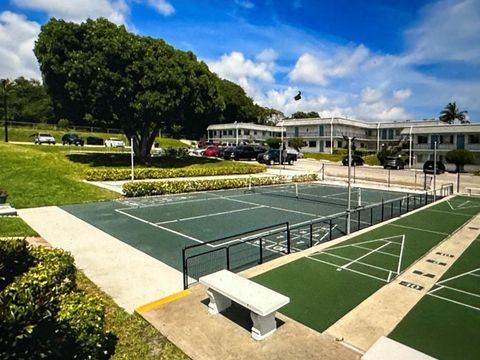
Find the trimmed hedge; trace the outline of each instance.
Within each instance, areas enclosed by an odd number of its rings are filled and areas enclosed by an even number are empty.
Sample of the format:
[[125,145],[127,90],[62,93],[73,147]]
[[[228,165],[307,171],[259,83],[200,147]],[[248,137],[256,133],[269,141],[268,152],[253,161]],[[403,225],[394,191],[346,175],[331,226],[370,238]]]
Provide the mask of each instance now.
[[[140,182],[131,182],[123,184],[123,191],[126,197],[150,196],[154,195],[173,194],[200,191],[240,188],[248,187],[250,184],[256,186],[278,184],[288,182],[287,177],[281,176],[256,178],[228,179],[197,180],[193,181],[160,181],[148,182],[144,181]],[[293,177],[292,181],[313,181],[319,179],[317,174]]]
[[28,244],[25,239],[17,239],[13,238],[0,241],[0,291],[2,291],[8,284],[12,282],[15,277],[25,272],[29,267],[33,265],[33,259],[29,252]]
[[0,359],[37,359],[41,358],[60,359],[83,359],[88,358],[97,359],[106,357],[112,353],[107,350],[109,343],[109,335],[103,331],[103,305],[96,299],[89,298],[76,291],[74,259],[61,249],[29,248],[29,255],[24,254],[25,239],[2,244],[3,248],[11,248],[1,253],[20,254],[16,257],[26,257],[26,261],[32,264],[26,271],[14,277],[0,293]]
[[[244,164],[239,164],[233,168],[231,165],[227,166],[205,167],[196,167],[174,168],[165,169],[161,168],[138,168],[134,170],[134,175],[135,179],[149,179],[172,178],[180,177],[201,176],[228,175],[249,174],[265,172],[266,168],[264,165]],[[99,169],[91,169],[86,172],[86,180],[91,181],[108,181],[129,180],[131,176],[131,170],[124,168],[103,168]]]

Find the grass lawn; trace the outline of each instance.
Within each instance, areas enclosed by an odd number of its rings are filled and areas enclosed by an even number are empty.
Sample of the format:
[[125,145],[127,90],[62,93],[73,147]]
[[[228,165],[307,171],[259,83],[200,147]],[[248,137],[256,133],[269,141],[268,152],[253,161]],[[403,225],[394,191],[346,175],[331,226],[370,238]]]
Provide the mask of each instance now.
[[21,218],[15,217],[0,217],[0,237],[19,237],[34,236],[39,235],[35,231],[26,224]]

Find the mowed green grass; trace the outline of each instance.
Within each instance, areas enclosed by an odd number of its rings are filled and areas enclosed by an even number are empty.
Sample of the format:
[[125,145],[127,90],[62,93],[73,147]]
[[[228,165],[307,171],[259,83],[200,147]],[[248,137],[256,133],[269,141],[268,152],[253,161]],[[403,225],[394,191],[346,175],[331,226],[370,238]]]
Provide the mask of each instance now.
[[0,174],[0,188],[7,190],[9,196],[7,201],[17,208],[21,208],[78,203],[90,201],[110,200],[120,196],[116,193],[93,186],[82,181],[84,177],[84,172],[89,165],[71,162],[67,156],[68,149],[64,147],[19,145],[0,143],[0,151],[2,162],[2,170]]
[[[345,270],[337,271],[338,267],[356,258],[349,258],[352,248],[347,247],[342,255],[341,249],[336,250],[336,254],[347,258],[339,263],[335,260],[329,260],[327,254],[323,253],[300,259],[255,277],[253,280],[290,297],[291,302],[282,309],[282,313],[318,331],[324,331],[374,292],[382,287],[387,282],[367,276],[378,274],[362,269],[364,275]],[[341,246],[361,243],[396,236],[395,241],[400,237],[405,236],[405,242],[401,265],[401,272],[444,239],[452,232],[470,219],[472,215],[453,215],[459,212],[452,209],[449,213],[442,203],[395,221],[393,225],[385,225],[341,243]],[[364,262],[391,270],[391,262],[386,261],[382,264],[381,256],[374,254],[361,260]],[[377,246],[370,244],[364,254]],[[438,209],[442,212],[432,212]]]
[[[393,339],[439,359],[461,360],[478,359],[480,352],[476,341],[480,328],[480,281],[478,277],[480,271],[476,271],[477,277],[473,276],[463,277],[449,281],[445,285],[463,290],[476,294],[477,297],[460,293],[450,293],[439,291],[434,293],[449,298],[450,296],[456,301],[463,302],[478,307],[474,309],[427,295],[414,307],[389,336]],[[478,237],[444,275],[441,280],[447,279],[480,268],[480,239]]]

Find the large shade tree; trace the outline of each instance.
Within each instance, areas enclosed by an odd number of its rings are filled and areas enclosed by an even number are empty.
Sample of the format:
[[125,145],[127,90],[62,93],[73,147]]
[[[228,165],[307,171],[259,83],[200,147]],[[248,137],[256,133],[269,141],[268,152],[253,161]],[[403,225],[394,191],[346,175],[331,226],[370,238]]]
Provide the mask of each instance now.
[[466,117],[467,111],[462,111],[457,107],[456,102],[452,102],[454,103],[448,103],[445,107],[441,112],[439,117],[440,121],[450,124],[452,124],[457,120],[461,122],[459,123],[469,123],[469,121]]
[[86,120],[95,124],[122,128],[126,136],[134,139],[134,151],[139,160],[145,160],[160,128],[168,130],[180,126],[194,133],[200,133],[210,118],[220,115],[223,105],[223,98],[219,95],[218,84],[219,80],[204,63],[198,61],[193,53],[179,51],[168,45],[163,40],[131,34],[122,26],[118,26],[105,19],[89,20],[81,24],[70,23],[61,20],[51,19],[42,29],[34,49],[48,91],[52,98],[55,115],[59,118],[66,118],[73,122]]

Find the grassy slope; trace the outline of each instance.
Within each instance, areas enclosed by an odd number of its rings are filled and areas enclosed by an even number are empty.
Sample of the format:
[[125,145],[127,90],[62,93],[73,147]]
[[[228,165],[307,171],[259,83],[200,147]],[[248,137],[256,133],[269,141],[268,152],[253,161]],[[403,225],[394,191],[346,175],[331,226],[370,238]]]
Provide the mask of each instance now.
[[16,207],[20,208],[77,203],[89,201],[107,200],[117,198],[118,194],[82,182],[84,170],[88,169],[88,165],[70,162],[66,156],[68,149],[64,147],[19,145],[0,143],[0,152],[2,156],[2,170],[0,174],[0,188],[6,189],[9,194],[8,201]]

